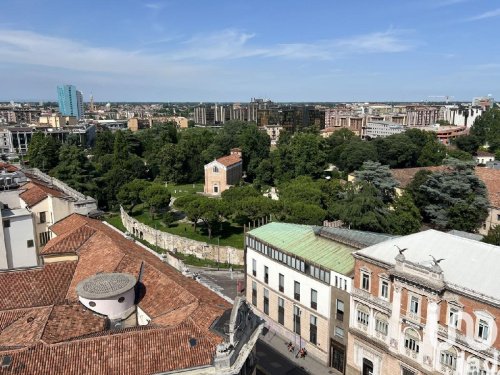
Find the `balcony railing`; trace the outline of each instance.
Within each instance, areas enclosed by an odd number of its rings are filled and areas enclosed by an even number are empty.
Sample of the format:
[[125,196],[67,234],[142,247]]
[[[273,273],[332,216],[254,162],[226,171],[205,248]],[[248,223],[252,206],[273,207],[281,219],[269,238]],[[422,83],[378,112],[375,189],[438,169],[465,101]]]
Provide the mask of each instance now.
[[378,297],[373,296],[373,295],[366,291],[358,288],[353,287],[352,290],[352,296],[357,297],[375,305],[376,305],[381,308],[387,310],[385,311],[390,312],[392,309],[391,303]]

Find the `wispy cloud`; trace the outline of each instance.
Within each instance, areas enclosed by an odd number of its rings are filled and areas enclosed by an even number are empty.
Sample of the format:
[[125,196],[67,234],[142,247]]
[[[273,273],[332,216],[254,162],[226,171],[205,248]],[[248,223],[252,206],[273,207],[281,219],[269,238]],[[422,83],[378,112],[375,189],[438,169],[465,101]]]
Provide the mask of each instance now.
[[158,2],[154,2],[156,3],[147,3],[143,5],[148,8],[157,11],[162,9],[164,8],[166,4],[164,3]]
[[242,32],[232,29],[206,35],[197,35],[184,43],[186,48],[173,54],[174,59],[197,58],[201,60],[235,59],[249,57],[277,57],[289,59],[310,59],[329,60],[352,54],[373,53],[391,53],[407,51],[415,47],[415,43],[402,37],[407,31],[393,30],[360,35],[339,39],[329,39],[311,42],[280,43],[269,46],[262,46],[251,42],[256,39],[256,34]]
[[500,16],[500,8],[497,8],[497,9],[489,11],[483,13],[466,19],[468,21],[476,21],[491,18]]

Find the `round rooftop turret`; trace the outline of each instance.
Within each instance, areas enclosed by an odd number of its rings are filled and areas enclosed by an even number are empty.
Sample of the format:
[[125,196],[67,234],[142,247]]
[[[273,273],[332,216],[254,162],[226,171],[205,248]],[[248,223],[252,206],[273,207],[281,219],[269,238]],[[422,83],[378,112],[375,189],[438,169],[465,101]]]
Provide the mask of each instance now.
[[133,275],[125,273],[101,273],[90,277],[82,281],[77,285],[76,289],[78,296],[88,299],[107,299],[124,293],[135,287],[136,279]]

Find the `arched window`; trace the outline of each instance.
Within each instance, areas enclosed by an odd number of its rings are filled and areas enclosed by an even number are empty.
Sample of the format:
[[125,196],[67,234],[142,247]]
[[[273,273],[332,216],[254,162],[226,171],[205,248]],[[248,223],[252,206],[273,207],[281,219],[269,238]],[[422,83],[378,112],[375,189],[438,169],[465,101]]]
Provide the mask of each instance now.
[[380,333],[384,335],[387,335],[388,331],[388,318],[386,315],[379,313],[378,312],[375,316],[375,330]]
[[492,372],[490,372],[488,370],[487,364],[477,357],[473,356],[472,356],[467,359],[467,370],[466,375],[488,375]]
[[413,329],[410,328],[406,330],[405,334],[405,338],[404,347],[416,353],[419,353],[419,348],[420,338],[417,332]]
[[358,305],[357,310],[357,322],[363,325],[367,326],[369,323],[369,317],[370,313],[369,312],[369,308],[363,305]]
[[457,351],[455,348],[451,347],[449,348],[441,351],[440,356],[440,362],[441,364],[454,370],[456,369],[457,359]]

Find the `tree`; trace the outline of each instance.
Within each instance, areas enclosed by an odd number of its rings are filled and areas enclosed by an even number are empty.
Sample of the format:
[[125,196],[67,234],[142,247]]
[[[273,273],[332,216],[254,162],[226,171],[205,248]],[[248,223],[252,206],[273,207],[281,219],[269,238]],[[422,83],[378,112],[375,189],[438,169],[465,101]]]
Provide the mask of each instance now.
[[495,227],[490,228],[487,235],[483,237],[482,241],[486,243],[492,244],[498,246],[500,246],[500,225],[496,225]]
[[151,185],[149,181],[142,179],[135,179],[123,185],[119,190],[117,196],[118,202],[129,210],[132,210],[134,206],[142,202],[142,196],[145,189]]
[[424,220],[428,222],[430,219],[425,214],[425,209],[430,203],[429,199],[426,193],[422,189],[421,191],[421,186],[426,183],[426,182],[432,174],[433,172],[426,170],[419,170],[411,181],[406,188],[406,190],[412,197],[412,199],[419,210],[421,215],[424,216]]
[[45,135],[42,133],[35,133],[30,142],[27,155],[29,160],[30,166],[37,168],[44,172],[47,172],[57,166],[59,159],[59,153],[60,143],[50,135]]
[[481,141],[480,140],[477,136],[471,135],[466,135],[455,138],[452,142],[458,149],[468,153],[472,155],[476,154],[477,151],[481,145]]
[[154,214],[159,211],[167,211],[170,203],[171,195],[168,189],[163,185],[159,183],[153,183],[145,187],[141,194],[141,198],[144,203],[149,207],[151,216],[154,220]]
[[472,161],[473,159],[472,155],[467,152],[457,149],[450,149],[449,151],[448,149],[447,156],[450,158],[452,158],[464,161]]
[[320,185],[309,176],[300,176],[295,179],[280,185],[278,189],[278,194],[281,200],[285,202],[298,202],[320,206],[323,195]]
[[236,222],[242,225],[251,222],[267,217],[271,214],[276,212],[276,208],[275,201],[265,197],[261,196],[255,197],[246,197],[242,199],[235,202],[234,206],[230,207],[230,209]]
[[403,194],[397,197],[392,205],[392,210],[389,211],[388,219],[389,229],[390,233],[398,235],[406,235],[420,231],[422,220],[419,210],[414,203],[410,193],[404,192]]
[[376,188],[372,185],[365,182],[357,182],[348,186],[341,201],[339,201],[334,210],[336,218],[341,220],[352,229],[364,230],[378,232],[385,232],[388,228],[388,211],[386,206],[380,197]]
[[94,182],[95,170],[93,166],[89,161],[84,151],[80,147],[73,145],[64,145],[60,148],[59,155],[59,162],[55,168],[50,171],[50,175],[66,183],[71,187],[80,192],[89,195],[95,192],[96,187]]
[[96,136],[95,145],[92,151],[94,158],[98,159],[104,155],[113,153],[114,141],[114,135],[110,130],[106,129],[104,131],[98,132]]
[[321,136],[309,133],[298,133],[293,137],[289,146],[290,154],[294,172],[293,174],[295,177],[304,175],[308,175],[317,178],[321,176],[326,166],[326,162],[325,141]]
[[224,201],[231,205],[235,204],[243,199],[248,198],[260,197],[262,194],[251,185],[246,185],[244,186],[234,186],[222,192],[221,196]]
[[484,112],[480,116],[476,118],[471,129],[470,134],[477,137],[482,144],[489,144],[489,151],[496,152],[500,147],[500,109],[496,108],[492,108]]
[[283,204],[283,213],[285,216],[285,221],[288,222],[300,224],[317,225],[321,225],[326,216],[326,211],[317,205],[300,202],[289,202]]
[[267,186],[272,186],[274,182],[273,178],[274,172],[274,167],[272,163],[271,159],[267,158],[262,160],[256,170],[256,175],[254,181],[254,185],[260,188]]
[[209,199],[202,196],[194,195],[188,195],[177,198],[174,203],[175,207],[183,211],[191,222],[192,222],[194,227],[194,231],[196,231],[197,224],[203,215],[202,206],[204,199]]
[[373,143],[359,140],[348,144],[344,147],[340,155],[338,160],[337,165],[340,169],[349,173],[359,169],[365,161],[378,161],[377,151]]
[[475,231],[484,221],[488,212],[488,202],[485,185],[474,173],[474,162],[465,162],[454,159],[446,159],[444,164],[448,167],[445,171],[432,174],[425,183],[421,185],[420,190],[427,195],[429,201],[428,205],[424,207],[424,211],[432,224],[439,228],[454,229],[466,231]]
[[203,197],[202,198],[199,203],[199,208],[201,212],[201,219],[207,227],[209,238],[212,238],[212,234],[214,230],[218,227],[226,213],[227,209],[225,204],[222,200]]
[[388,166],[379,164],[379,162],[365,161],[361,167],[361,169],[355,172],[356,180],[365,182],[374,186],[385,204],[393,201],[395,194],[395,189],[399,184],[392,175]]
[[421,151],[417,161],[417,166],[432,166],[441,165],[441,164],[447,153],[447,150],[445,146],[439,142],[432,141],[425,144]]
[[372,141],[376,146],[379,160],[383,165],[388,165],[392,168],[401,168],[414,167],[419,156],[419,148],[413,144],[411,139],[404,134],[396,134],[385,138],[378,138]]

